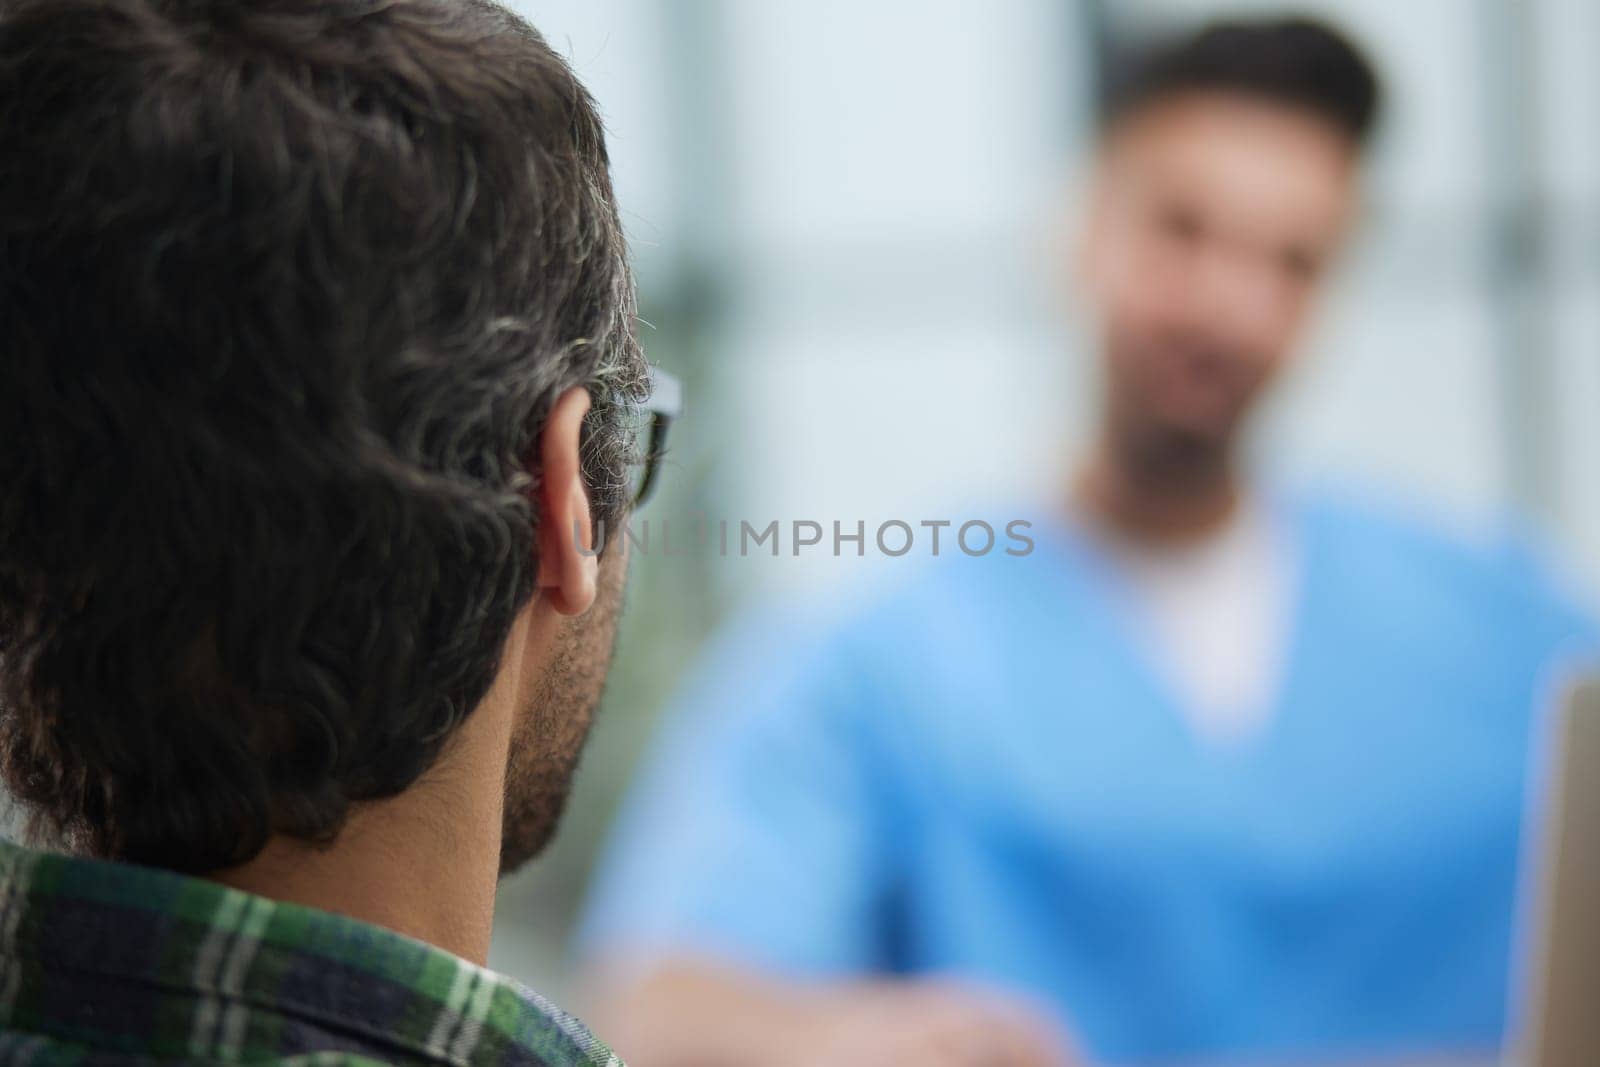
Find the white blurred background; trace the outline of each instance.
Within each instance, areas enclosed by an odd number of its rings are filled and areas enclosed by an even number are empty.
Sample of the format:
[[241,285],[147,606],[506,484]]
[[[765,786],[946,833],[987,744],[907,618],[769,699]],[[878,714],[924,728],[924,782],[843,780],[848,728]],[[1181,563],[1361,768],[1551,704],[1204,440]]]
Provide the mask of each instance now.
[[[1132,0],[520,0],[518,6],[572,62],[607,114],[618,192],[634,249],[650,356],[687,380],[689,417],[678,425],[653,520],[843,521],[947,517],[951,504],[1052,491],[1089,426],[1092,364],[1065,266],[1074,184],[1087,148],[1098,65],[1109,42],[1219,14],[1286,10],[1281,4]],[[1600,588],[1600,301],[1600,5],[1586,0],[1345,0],[1293,6],[1337,22],[1369,49],[1387,83],[1386,117],[1373,165],[1368,222],[1298,367],[1257,442],[1262,464],[1292,476],[1366,483],[1467,520],[1511,512],[1535,522],[1586,583]],[[859,595],[889,567],[819,551],[797,558],[639,557],[613,683],[559,844],[503,890],[493,965],[559,996],[571,990],[564,944],[597,846],[671,685],[715,623],[736,606],[766,597],[819,600]]]

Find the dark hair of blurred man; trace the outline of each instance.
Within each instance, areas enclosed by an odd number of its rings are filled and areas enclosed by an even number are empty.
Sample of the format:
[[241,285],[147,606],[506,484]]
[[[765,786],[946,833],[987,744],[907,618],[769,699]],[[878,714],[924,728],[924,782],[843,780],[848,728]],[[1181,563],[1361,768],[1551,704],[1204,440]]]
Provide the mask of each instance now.
[[1358,215],[1361,161],[1380,93],[1367,60],[1336,30],[1296,18],[1224,22],[1158,45],[1113,80],[1098,141],[1078,268],[1100,339],[1103,390],[1096,446],[1072,488],[1040,508],[1038,549],[1023,559],[938,560],[839,623],[788,641],[754,626],[723,639],[691,679],[661,751],[627,807],[583,932],[615,1041],[642,1065],[1058,1065],[1070,1033],[1091,1062],[1278,1062],[1493,1049],[1503,1030],[1526,737],[1550,665],[1572,641],[1593,642],[1593,626],[1513,543],[1473,544],[1376,504],[1270,485],[1247,469],[1244,436],[1260,399],[1293,357],[1316,298]]
[[584,551],[592,524],[618,517],[636,453],[630,413],[648,391],[601,124],[587,91],[532,27],[487,0],[9,0],[0,7],[0,637],[0,760],[12,793],[53,853],[0,844],[0,1058],[9,1063],[259,1062],[321,1053],[394,1063],[616,1063],[577,1021],[485,969],[497,875],[535,853],[552,832],[607,668],[625,560]]

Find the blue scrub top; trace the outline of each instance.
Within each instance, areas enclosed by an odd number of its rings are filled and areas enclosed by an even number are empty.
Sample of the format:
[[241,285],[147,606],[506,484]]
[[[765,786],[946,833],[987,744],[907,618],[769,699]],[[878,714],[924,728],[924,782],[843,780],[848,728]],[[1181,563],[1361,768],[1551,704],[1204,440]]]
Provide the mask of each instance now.
[[1103,560],[1063,525],[1037,527],[1031,556],[941,557],[873,607],[821,632],[767,618],[725,634],[682,694],[661,745],[627,803],[580,936],[586,952],[690,950],[806,977],[873,972],[959,974],[1041,997],[1096,1060],[1116,1063],[1217,1057],[1488,1049],[1500,1043],[1506,1022],[1520,828],[1534,719],[1551,695],[1559,663],[1593,646],[1594,630],[1514,544],[1467,544],[1383,512],[1320,496],[1278,502],[1298,560],[1298,602],[1276,711],[1261,735],[1227,748],[1199,742],[1134,635],[1123,593]]

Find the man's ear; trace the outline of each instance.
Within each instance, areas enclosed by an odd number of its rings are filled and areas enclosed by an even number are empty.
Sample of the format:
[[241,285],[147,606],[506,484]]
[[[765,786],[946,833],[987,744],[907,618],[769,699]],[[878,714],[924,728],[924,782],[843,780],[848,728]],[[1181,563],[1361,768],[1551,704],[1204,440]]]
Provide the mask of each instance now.
[[561,615],[580,615],[589,609],[595,598],[599,554],[594,549],[589,501],[581,470],[580,443],[583,420],[591,407],[591,397],[583,387],[573,387],[558,397],[536,445],[540,469],[537,539],[538,549],[537,597],[546,600]]

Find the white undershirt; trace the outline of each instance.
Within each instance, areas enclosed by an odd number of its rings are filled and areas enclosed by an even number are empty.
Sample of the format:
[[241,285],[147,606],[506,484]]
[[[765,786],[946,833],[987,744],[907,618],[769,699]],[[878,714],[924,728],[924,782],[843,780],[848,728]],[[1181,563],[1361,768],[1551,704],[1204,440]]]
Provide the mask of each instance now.
[[1153,660],[1175,693],[1178,709],[1200,740],[1227,745],[1257,735],[1271,719],[1287,653],[1293,606],[1293,567],[1285,534],[1269,509],[1252,499],[1241,506],[1225,527],[1198,543],[1174,549],[1148,547],[1112,537],[1103,538],[1133,595],[1135,617]]

